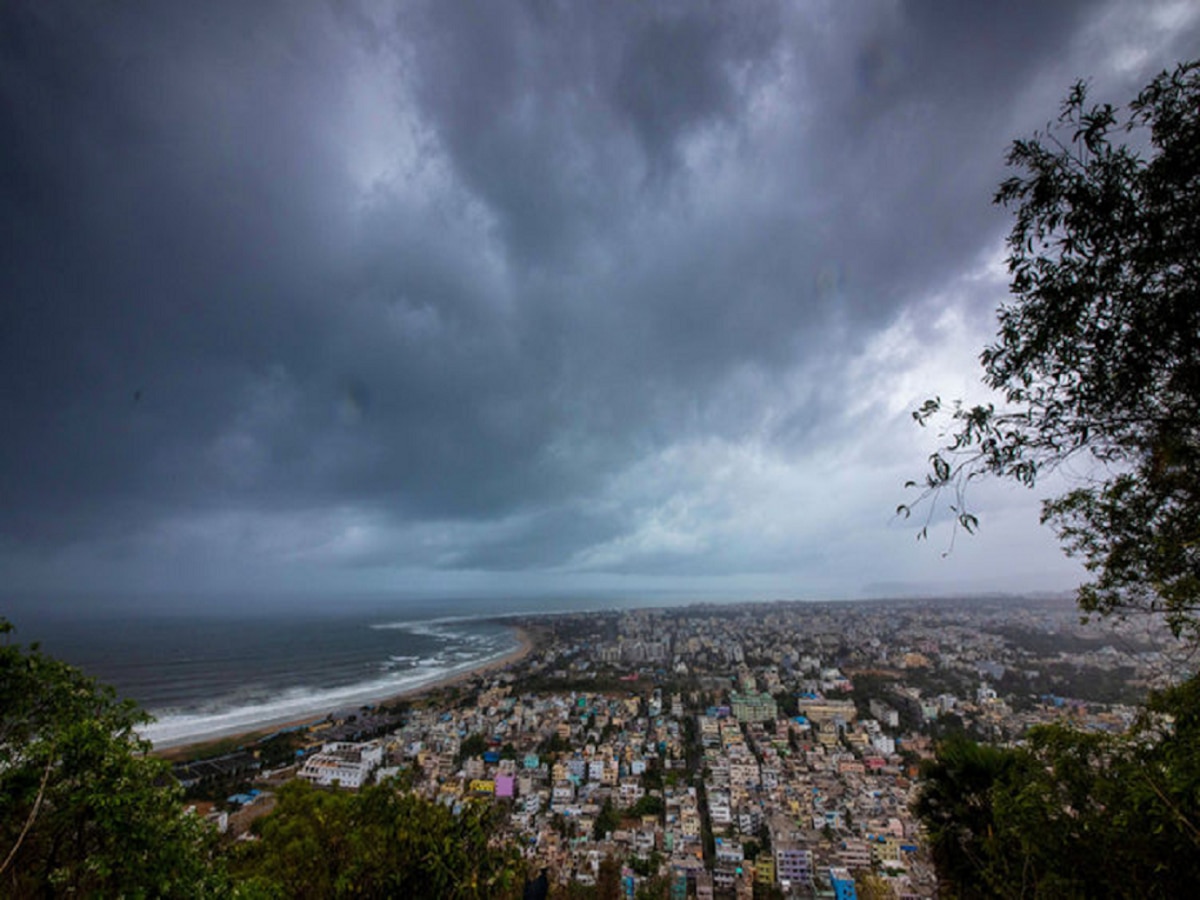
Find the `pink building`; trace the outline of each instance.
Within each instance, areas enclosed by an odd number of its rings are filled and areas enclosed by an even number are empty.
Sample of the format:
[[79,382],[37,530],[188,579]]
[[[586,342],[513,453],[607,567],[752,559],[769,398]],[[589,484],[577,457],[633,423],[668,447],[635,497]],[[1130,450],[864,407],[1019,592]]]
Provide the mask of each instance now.
[[514,796],[514,789],[515,777],[511,774],[498,774],[495,779],[495,797],[508,797],[510,798]]

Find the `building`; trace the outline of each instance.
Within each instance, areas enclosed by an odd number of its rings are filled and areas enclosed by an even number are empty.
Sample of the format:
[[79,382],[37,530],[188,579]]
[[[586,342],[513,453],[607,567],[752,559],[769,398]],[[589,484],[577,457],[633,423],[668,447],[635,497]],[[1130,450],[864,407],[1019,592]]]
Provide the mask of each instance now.
[[766,693],[746,693],[732,692],[730,703],[731,713],[740,722],[753,722],[774,721],[778,716],[777,704],[772,696]]
[[756,882],[768,885],[774,884],[776,879],[775,861],[771,855],[766,853],[761,853],[754,862],[754,877]]
[[837,900],[858,900],[854,881],[848,869],[841,867],[832,867],[829,871],[829,878]]
[[377,740],[369,743],[334,742],[325,744],[320,751],[308,757],[297,776],[319,786],[331,786],[337,784],[344,788],[357,789],[364,785],[382,761],[383,747]]
[[849,869],[865,869],[871,866],[873,856],[871,848],[865,841],[853,839],[843,840],[837,854],[843,866]]
[[794,846],[780,845],[775,848],[775,871],[778,882],[785,891],[791,888],[800,889],[811,885],[813,873],[813,860],[811,851]]

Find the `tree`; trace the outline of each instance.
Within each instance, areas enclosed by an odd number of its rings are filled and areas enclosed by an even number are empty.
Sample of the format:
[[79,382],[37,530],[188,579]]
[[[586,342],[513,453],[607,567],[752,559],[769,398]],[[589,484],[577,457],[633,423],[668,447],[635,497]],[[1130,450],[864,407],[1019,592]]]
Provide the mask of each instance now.
[[671,878],[666,875],[653,875],[640,883],[637,887],[635,893],[635,900],[668,900],[671,896]]
[[[1003,395],[1003,405],[951,406],[951,439],[931,457],[922,500],[949,490],[957,526],[971,532],[979,522],[965,505],[964,489],[973,478],[989,475],[1031,486],[1046,473],[1072,461],[1090,460],[1079,486],[1043,504],[1042,519],[1054,528],[1069,555],[1081,557],[1094,579],[1080,589],[1079,604],[1084,611],[1122,615],[1135,610],[1163,614],[1176,635],[1200,636],[1200,325],[1200,60],[1158,75],[1121,114],[1110,104],[1089,105],[1085,84],[1078,83],[1066,98],[1056,124],[1011,146],[1007,162],[1019,172],[1001,183],[994,201],[1016,212],[1008,242],[1011,297],[999,310],[999,337],[981,353],[985,384]],[[940,399],[931,399],[913,414],[922,425],[944,410]]]
[[993,792],[1016,764],[1017,756],[1013,751],[980,745],[957,734],[939,745],[936,757],[922,765],[922,786],[913,808],[926,826],[932,855],[942,885],[961,897],[988,896],[983,890],[981,876],[988,869],[992,856],[990,845],[995,835]]
[[15,897],[71,893],[81,896],[193,896],[222,892],[222,872],[215,857],[216,833],[206,823],[182,811],[181,791],[164,761],[148,756],[150,746],[134,729],[149,718],[129,701],[118,701],[112,688],[100,685],[69,665],[42,654],[36,645],[27,648],[11,643],[12,625],[0,618],[0,633],[6,642],[0,648],[0,894]]
[[458,814],[414,795],[398,793],[391,785],[375,785],[357,793],[338,790],[320,790],[302,781],[292,781],[281,789],[273,814],[254,822],[260,840],[242,846],[234,865],[242,893],[251,896],[300,898],[355,897],[422,897],[473,898],[519,896],[525,873],[516,847],[495,841],[494,807],[480,803],[467,803]]
[[855,879],[857,897],[861,900],[890,900],[896,895],[883,877],[870,872],[858,872]]
[[662,797],[651,794],[646,794],[641,797],[633,806],[630,810],[629,815],[639,817],[650,815],[660,817],[665,813],[665,805]]
[[296,754],[302,743],[302,736],[297,732],[287,732],[272,737],[258,744],[259,759],[263,767],[267,769],[278,768],[296,763]]
[[457,760],[460,764],[467,759],[473,757],[481,756],[488,750],[488,742],[484,735],[477,733],[472,733],[461,742]]
[[592,837],[597,841],[605,840],[608,834],[620,828],[620,816],[611,799],[606,799],[603,804],[594,822]]
[[622,894],[621,883],[622,877],[620,861],[614,856],[609,854],[600,862],[596,877],[596,900],[619,900]]
[[1172,897],[1189,895],[1200,878],[1200,681],[1196,678],[1154,696],[1131,732],[1121,736],[1087,733],[1059,725],[1034,728],[1021,748],[1007,749],[980,745],[958,736],[940,745],[935,759],[923,765],[923,779],[914,808],[927,829],[939,880],[957,897],[1045,896],[1050,897]]

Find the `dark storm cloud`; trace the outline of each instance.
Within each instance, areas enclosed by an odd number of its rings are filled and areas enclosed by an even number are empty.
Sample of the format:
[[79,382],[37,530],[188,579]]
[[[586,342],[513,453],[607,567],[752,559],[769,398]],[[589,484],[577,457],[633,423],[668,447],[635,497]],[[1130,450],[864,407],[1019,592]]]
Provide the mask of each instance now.
[[[962,288],[952,301],[945,287],[995,253],[1004,218],[988,204],[1008,139],[1043,122],[1070,79],[1098,72],[1127,93],[1164,64],[1162,41],[1117,74],[1083,42],[1097,5],[653,3],[148,4],[142,7],[25,3],[0,8],[0,265],[6,298],[0,308],[0,548],[16,554],[103,545],[122,558],[209,540],[224,528],[287,532],[292,554],[361,567],[682,571],[702,553],[713,571],[776,570],[783,564],[753,538],[772,527],[762,518],[740,533],[747,485],[727,473],[771,453],[800,456],[870,425],[875,399],[851,416],[864,377],[847,373],[877,337],[915,308],[910,341],[934,341],[943,304],[978,323],[995,305],[994,286]],[[694,499],[711,466],[726,496]],[[248,559],[277,545],[266,538],[242,541]],[[753,442],[743,454],[712,449]]]
[[[300,131],[298,101],[246,77],[246,59],[205,55],[236,40],[219,16],[154,23],[111,9],[6,5],[4,70],[6,132],[16,139],[3,171],[3,216],[11,232],[5,269],[12,288],[2,335],[10,430],[2,464],[6,515],[23,517],[16,530],[23,537],[97,525],[130,507],[193,502],[211,488],[199,450],[233,415],[248,378],[277,359],[301,356],[316,338],[306,279],[325,250],[319,184],[328,183],[328,162]],[[277,56],[281,80],[307,66],[269,38],[241,53]]]
[[1003,218],[988,205],[1012,128],[1039,124],[1047,113],[1039,109],[1033,122],[1025,121],[1017,100],[1067,51],[1081,10],[1096,5],[1083,3],[995,5],[912,2],[874,9],[877,15],[840,17],[817,30],[804,20],[792,23],[797,40],[796,62],[816,106],[810,117],[820,125],[809,132],[809,164],[828,189],[822,192],[827,233],[822,254],[839,259],[848,286],[844,296],[855,318],[886,314],[906,299],[930,290],[952,268],[978,254]]
[[744,98],[740,83],[768,62],[778,37],[773,8],[764,4],[750,9],[718,4],[585,4],[545,3],[476,5],[433,3],[423,10],[407,8],[399,15],[399,36],[412,29],[413,73],[421,105],[464,180],[497,214],[507,243],[518,260],[537,266],[557,254],[584,250],[588,240],[616,228],[634,205],[648,201],[641,189],[646,179],[668,174],[678,166],[679,142],[702,128],[735,124]]

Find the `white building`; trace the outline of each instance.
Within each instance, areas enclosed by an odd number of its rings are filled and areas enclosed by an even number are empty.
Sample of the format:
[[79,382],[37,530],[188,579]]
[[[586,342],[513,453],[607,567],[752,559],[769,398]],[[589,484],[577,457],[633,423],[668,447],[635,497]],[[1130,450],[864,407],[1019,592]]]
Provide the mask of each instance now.
[[885,755],[891,755],[895,753],[895,741],[892,737],[884,735],[877,735],[872,740],[872,746],[878,752]]
[[383,748],[379,741],[365,743],[337,742],[325,744],[321,751],[308,757],[297,776],[320,786],[332,786],[335,782],[346,788],[357,789],[367,782],[370,776],[382,762]]

